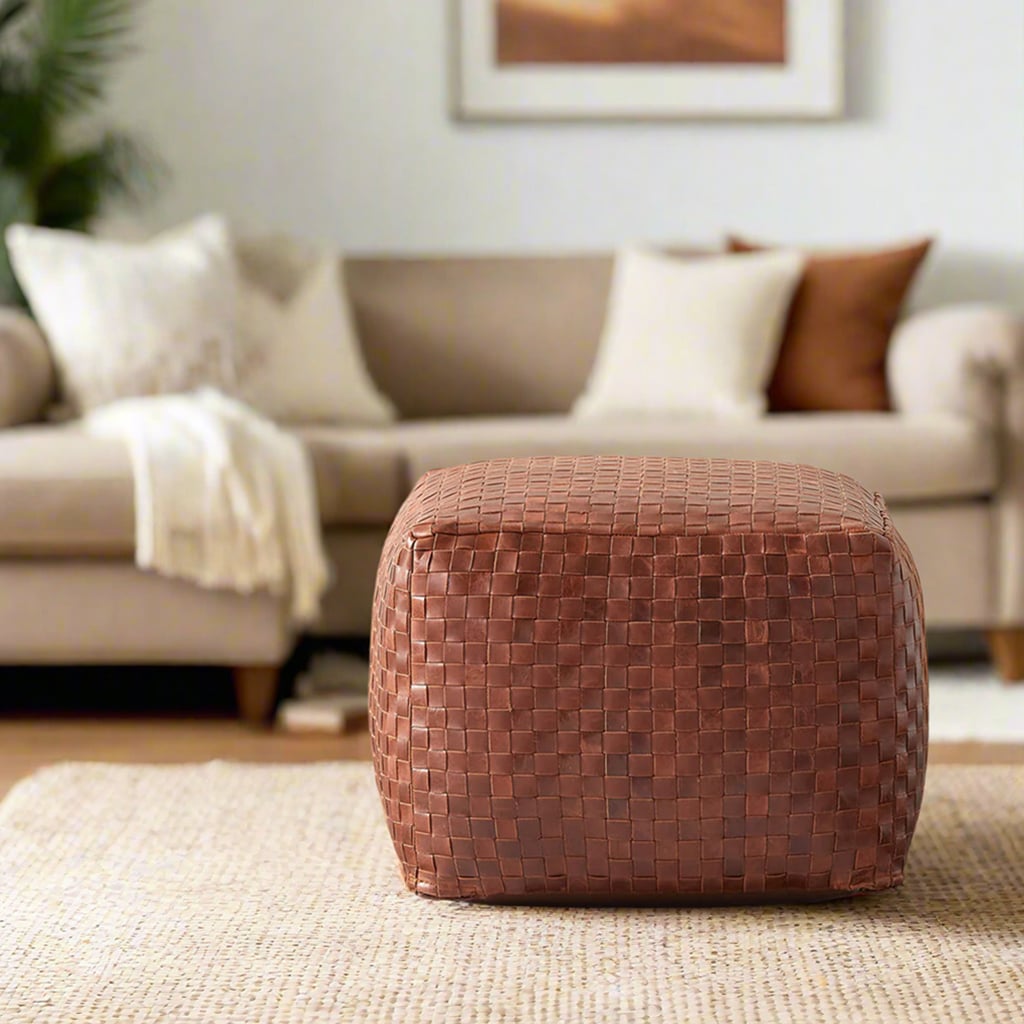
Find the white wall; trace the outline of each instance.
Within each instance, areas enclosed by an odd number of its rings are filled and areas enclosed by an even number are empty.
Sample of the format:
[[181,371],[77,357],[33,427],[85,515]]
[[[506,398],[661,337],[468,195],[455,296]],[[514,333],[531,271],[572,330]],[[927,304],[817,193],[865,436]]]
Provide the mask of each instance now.
[[766,238],[829,244],[875,243],[934,233],[942,242],[920,290],[922,302],[947,297],[1004,299],[1024,309],[1024,1],[1013,0],[847,0],[849,115],[838,123],[466,126],[448,119],[447,0],[149,0],[142,33],[143,52],[120,76],[114,114],[147,132],[172,166],[175,180],[149,218],[156,227],[209,208],[223,209],[244,229],[282,228],[332,240],[351,250],[590,249],[635,239],[714,242],[729,228]]

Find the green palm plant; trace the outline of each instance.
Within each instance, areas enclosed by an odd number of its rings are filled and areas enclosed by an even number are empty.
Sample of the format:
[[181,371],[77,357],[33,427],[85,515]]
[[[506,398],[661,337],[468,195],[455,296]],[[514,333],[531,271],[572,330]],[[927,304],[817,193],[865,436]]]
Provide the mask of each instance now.
[[[68,230],[87,231],[112,200],[138,201],[150,194],[158,176],[159,165],[139,142],[120,132],[91,130],[89,117],[104,97],[108,74],[113,63],[128,53],[132,22],[140,0],[0,0],[0,233],[11,223],[24,222]],[[0,234],[0,302],[21,303],[21,299]]]

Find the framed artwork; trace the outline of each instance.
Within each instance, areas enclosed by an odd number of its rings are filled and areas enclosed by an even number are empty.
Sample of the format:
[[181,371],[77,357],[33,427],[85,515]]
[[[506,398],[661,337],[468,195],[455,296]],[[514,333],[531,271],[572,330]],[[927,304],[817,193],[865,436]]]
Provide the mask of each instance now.
[[841,115],[843,98],[843,0],[452,0],[455,38],[454,100],[456,117],[474,120],[531,119],[821,118]]

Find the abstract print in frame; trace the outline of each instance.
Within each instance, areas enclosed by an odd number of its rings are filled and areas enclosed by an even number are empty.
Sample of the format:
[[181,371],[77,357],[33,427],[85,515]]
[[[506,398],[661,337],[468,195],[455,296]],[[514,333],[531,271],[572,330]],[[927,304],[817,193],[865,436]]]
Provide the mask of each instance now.
[[843,102],[843,0],[452,0],[455,35],[455,113],[472,120],[533,119],[819,118],[840,116]]

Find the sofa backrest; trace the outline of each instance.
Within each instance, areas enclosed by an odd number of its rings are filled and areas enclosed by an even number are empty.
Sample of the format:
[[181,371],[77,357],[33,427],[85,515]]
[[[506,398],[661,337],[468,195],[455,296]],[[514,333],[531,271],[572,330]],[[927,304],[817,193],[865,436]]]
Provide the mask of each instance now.
[[362,343],[373,376],[406,417],[565,412],[582,390],[591,368],[604,318],[613,262],[606,256],[552,257],[518,257],[351,259],[346,263],[346,279]]
[[[367,362],[376,381],[407,418],[566,412],[583,389],[592,366],[604,320],[613,266],[611,254],[567,255],[352,257],[345,260],[343,271]],[[255,239],[239,244],[239,257],[245,275],[281,298],[287,297],[321,250],[290,237]]]
[[[591,368],[603,322],[613,262],[609,255],[586,256],[414,257],[366,257],[346,259],[343,270],[366,359],[376,381],[406,418],[564,412],[581,391]],[[284,300],[323,250],[293,238],[277,236],[242,241],[237,250],[244,275],[255,283]]]

